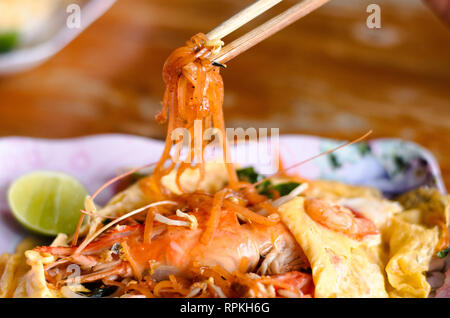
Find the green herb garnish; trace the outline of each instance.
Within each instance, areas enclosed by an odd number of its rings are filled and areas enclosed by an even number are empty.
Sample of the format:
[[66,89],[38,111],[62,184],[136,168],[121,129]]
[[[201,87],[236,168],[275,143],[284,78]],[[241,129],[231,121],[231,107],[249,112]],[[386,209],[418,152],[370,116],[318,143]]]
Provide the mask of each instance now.
[[300,183],[294,182],[286,182],[288,183],[284,183],[278,184],[273,186],[273,189],[277,191],[280,195],[280,196],[284,196],[289,194],[290,193],[296,188],[300,185]]
[[[287,195],[297,187],[301,184],[296,182],[291,182],[281,183],[274,186],[270,180],[266,180],[260,184],[256,187],[259,194],[266,196],[271,199],[273,198],[273,192],[277,191],[281,197]],[[238,169],[237,174],[240,181],[245,181],[253,184],[264,179],[264,177],[256,172],[253,167],[246,167],[248,168]]]
[[257,186],[258,193],[267,197],[271,199],[274,197],[274,191],[278,192],[280,196],[285,196],[289,194],[296,188],[300,185],[300,183],[294,182],[290,182],[282,183],[274,185],[272,183],[270,180],[267,180]]
[[241,181],[246,181],[253,184],[254,183],[255,183],[262,179],[263,177],[256,172],[253,167],[246,167],[248,168],[239,169],[236,171],[239,179]]
[[438,252],[437,255],[440,258],[445,258],[450,252],[450,246],[447,246],[446,248]]

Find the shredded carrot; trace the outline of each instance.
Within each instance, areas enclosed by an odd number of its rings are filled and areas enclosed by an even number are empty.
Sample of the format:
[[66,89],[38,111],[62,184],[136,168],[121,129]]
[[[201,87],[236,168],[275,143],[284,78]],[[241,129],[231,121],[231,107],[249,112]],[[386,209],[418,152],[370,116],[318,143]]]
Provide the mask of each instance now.
[[242,191],[245,196],[249,201],[252,204],[258,204],[262,202],[267,200],[267,197],[262,195],[258,193],[258,191],[254,185],[249,183],[242,184],[241,182],[241,187],[243,187]]
[[126,259],[129,263],[136,278],[140,281],[142,280],[142,276],[139,270],[138,271],[138,267],[131,254],[131,251],[129,246],[126,241],[125,241],[121,243],[122,248],[125,255]]
[[177,284],[177,282],[175,277],[172,273],[170,276],[169,274],[169,279],[173,284]]
[[73,237],[71,246],[73,247],[77,245],[79,236],[79,231],[80,233],[81,226],[84,220],[85,214],[82,214],[78,222],[76,230]]
[[176,177],[176,184],[178,188],[182,193],[186,193],[187,192],[183,187],[181,183],[181,177],[185,171],[186,170],[189,168],[190,168],[190,164],[184,163],[185,162],[181,163],[177,170]]
[[216,193],[213,200],[213,204],[211,210],[210,217],[209,217],[205,231],[202,236],[201,241],[204,244],[209,244],[216,229],[219,223],[221,212],[222,206],[226,192],[227,191],[223,190]]
[[231,202],[232,201],[225,200],[224,203],[225,208],[227,208],[234,211],[239,214],[240,214],[248,220],[255,223],[263,225],[270,226],[274,225],[279,222],[276,221],[260,215],[252,211],[247,208],[243,207]]
[[[226,269],[219,265],[215,265],[212,269],[216,272],[221,276],[227,280],[230,281],[232,280],[232,276]],[[244,258],[246,258],[245,256]]]
[[156,210],[155,212],[153,208],[150,208],[147,213],[145,221],[145,225],[144,232],[143,241],[145,244],[149,244],[151,241],[154,217]]

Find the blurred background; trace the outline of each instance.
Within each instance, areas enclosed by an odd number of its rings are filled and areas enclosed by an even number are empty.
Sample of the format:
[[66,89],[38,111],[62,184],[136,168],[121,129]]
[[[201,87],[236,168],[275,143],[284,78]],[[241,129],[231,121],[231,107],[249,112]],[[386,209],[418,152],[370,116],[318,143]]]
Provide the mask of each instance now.
[[[222,73],[226,87],[224,111],[227,127],[279,127],[282,134],[297,133],[353,140],[371,128],[374,132],[372,138],[397,137],[414,141],[431,150],[440,163],[446,184],[450,189],[450,29],[419,0],[333,0],[325,6],[230,62]],[[165,128],[154,123],[154,116],[159,110],[164,87],[161,77],[162,64],[170,52],[196,33],[209,31],[236,12],[250,4],[251,0],[118,0],[108,11],[63,49],[40,66],[22,72],[0,75],[0,136],[17,135],[50,138],[64,138],[104,133],[127,133],[163,139]],[[382,28],[370,30],[366,25],[366,9],[369,3],[381,4]],[[229,37],[233,39],[266,19],[265,15]],[[271,11],[270,16],[287,9],[294,1],[286,1]],[[0,5],[0,23],[6,14]]]

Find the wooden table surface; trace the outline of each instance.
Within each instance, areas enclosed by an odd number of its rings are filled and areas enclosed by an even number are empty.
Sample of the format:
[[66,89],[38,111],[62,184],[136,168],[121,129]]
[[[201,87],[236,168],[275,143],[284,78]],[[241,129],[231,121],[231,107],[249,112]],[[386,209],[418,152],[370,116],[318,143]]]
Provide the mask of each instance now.
[[[223,73],[226,87],[225,114],[227,127],[279,127],[281,133],[300,133],[347,139],[355,138],[370,129],[374,131],[373,137],[398,137],[418,142],[432,151],[440,163],[446,184],[450,188],[450,30],[417,0],[399,1],[335,0],[232,61]],[[165,127],[159,127],[153,119],[160,106],[163,87],[161,72],[163,62],[171,51],[197,32],[206,32],[252,1],[246,0],[119,0],[108,13],[98,20],[71,44],[42,66],[17,75],[0,78],[0,136],[17,135],[59,138],[111,132],[128,133],[160,138],[165,135]],[[375,2],[382,5],[382,29],[370,30],[365,26],[367,4]],[[288,1],[273,11],[278,12],[289,6]]]

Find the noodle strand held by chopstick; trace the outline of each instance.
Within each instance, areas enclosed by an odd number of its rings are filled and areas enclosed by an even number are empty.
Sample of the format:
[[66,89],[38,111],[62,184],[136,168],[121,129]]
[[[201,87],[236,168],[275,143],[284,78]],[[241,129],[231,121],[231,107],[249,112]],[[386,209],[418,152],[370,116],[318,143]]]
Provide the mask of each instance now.
[[[224,162],[228,151],[225,135],[225,128],[222,108],[224,91],[223,81],[217,66],[213,66],[208,58],[216,47],[206,47],[207,37],[203,34],[197,34],[188,41],[185,46],[177,49],[169,56],[164,65],[163,72],[163,78],[166,85],[163,102],[163,107],[160,113],[156,116],[156,120],[161,124],[168,121],[168,128],[164,151],[154,170],[153,175],[140,184],[145,187],[151,183],[153,191],[160,191],[161,199],[170,192],[162,186],[161,179],[175,168],[176,163],[171,156],[171,150],[175,143],[172,137],[172,132],[178,128],[188,129],[191,134],[190,148],[192,163],[182,163],[176,177],[176,183],[183,193],[180,181],[183,172],[189,168],[201,169],[201,178],[204,174],[203,152],[208,142],[199,137],[200,145],[194,142],[193,131],[195,120],[201,120],[203,131],[211,127],[217,127],[223,135],[221,139]],[[236,172],[232,163],[226,163],[229,182],[229,187],[236,189],[238,182]]]

